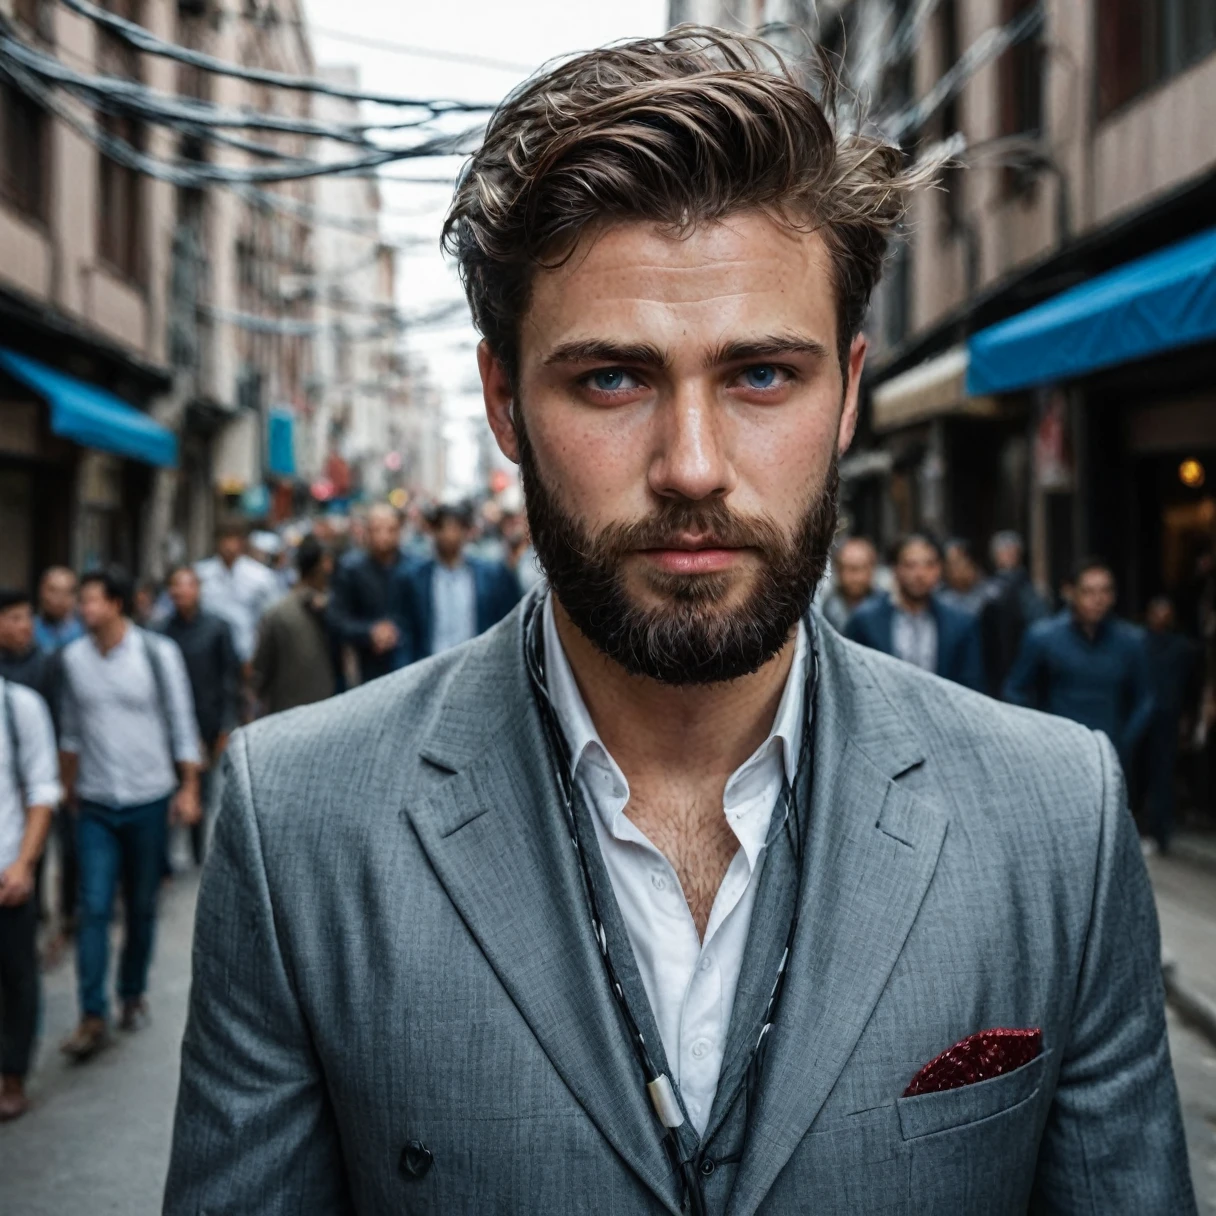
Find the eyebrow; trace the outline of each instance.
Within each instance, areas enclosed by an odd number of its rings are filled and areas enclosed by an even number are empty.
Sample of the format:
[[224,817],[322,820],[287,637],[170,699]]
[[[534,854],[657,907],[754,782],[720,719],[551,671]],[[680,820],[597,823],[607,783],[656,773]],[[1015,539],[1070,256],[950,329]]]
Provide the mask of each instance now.
[[668,356],[655,345],[644,343],[619,343],[607,340],[587,339],[564,343],[555,348],[544,361],[546,366],[563,364],[598,363],[653,367],[666,367],[669,362]]
[[828,348],[814,339],[789,336],[767,336],[758,339],[729,342],[716,349],[708,362],[708,366],[779,357],[783,355],[800,355],[823,359],[830,356]]

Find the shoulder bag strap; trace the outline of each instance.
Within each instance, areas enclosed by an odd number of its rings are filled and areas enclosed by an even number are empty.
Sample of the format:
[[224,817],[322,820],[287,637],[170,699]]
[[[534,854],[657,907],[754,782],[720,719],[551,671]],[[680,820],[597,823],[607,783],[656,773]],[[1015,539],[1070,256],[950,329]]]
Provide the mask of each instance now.
[[172,764],[174,757],[173,732],[166,676],[161,656],[153,639],[148,636],[148,632],[140,627],[135,627],[151,669],[156,690],[159,711]]

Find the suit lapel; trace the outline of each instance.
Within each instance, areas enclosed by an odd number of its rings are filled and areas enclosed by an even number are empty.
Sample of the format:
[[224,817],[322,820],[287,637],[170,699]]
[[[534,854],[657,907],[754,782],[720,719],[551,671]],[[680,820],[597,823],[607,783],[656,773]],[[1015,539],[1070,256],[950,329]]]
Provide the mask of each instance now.
[[869,662],[823,628],[814,783],[798,931],[781,1005],[778,1010],[744,1154],[728,1209],[730,1216],[753,1214],[822,1107],[853,1050],[897,960],[932,877],[947,825],[944,814],[918,801],[892,779],[922,760],[916,740],[874,680]]
[[472,649],[452,678],[447,697],[421,750],[426,765],[420,795],[405,811],[441,883],[555,1069],[600,1131],[668,1210],[678,1213],[677,1191],[638,1068],[609,989],[593,935],[579,874],[523,662],[520,616],[516,615]]

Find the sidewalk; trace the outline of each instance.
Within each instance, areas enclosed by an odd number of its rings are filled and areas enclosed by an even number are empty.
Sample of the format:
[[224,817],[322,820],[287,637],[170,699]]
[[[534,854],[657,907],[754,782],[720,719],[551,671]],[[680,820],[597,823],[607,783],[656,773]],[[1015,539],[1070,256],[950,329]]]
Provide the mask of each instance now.
[[1216,1046],[1216,869],[1194,862],[1190,852],[1150,857],[1147,862],[1156,898],[1161,928],[1163,957],[1166,967],[1167,992],[1174,1007]]

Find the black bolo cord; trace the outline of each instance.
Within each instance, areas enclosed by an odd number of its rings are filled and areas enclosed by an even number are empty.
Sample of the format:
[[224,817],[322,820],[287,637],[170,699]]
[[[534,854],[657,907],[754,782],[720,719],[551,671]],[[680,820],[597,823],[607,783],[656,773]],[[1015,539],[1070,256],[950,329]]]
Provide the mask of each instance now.
[[[686,1121],[670,1078],[656,1066],[627,1001],[609,953],[606,934],[574,807],[575,787],[568,746],[548,693],[541,624],[545,597],[537,596],[526,610],[524,625],[525,662],[542,723],[548,756],[558,782],[571,840],[577,856],[594,935],[610,988],[644,1078],[651,1106],[664,1130],[663,1143],[673,1169],[682,1179],[684,1210],[691,1216],[709,1216],[700,1173],[702,1153],[685,1149],[675,1131]],[[745,1100],[745,1130],[756,1100],[768,1039],[780,999],[797,927],[802,881],[802,833],[796,787],[804,762],[813,764],[815,703],[818,680],[818,656],[813,623],[808,615],[805,622],[811,644],[812,671],[806,685],[802,735],[798,764],[793,785],[786,777],[778,804],[784,808],[785,830],[795,860],[798,877],[794,909],[786,941],[757,1041],[749,1060],[742,1089]],[[723,1164],[741,1161],[741,1154],[721,1160]]]

